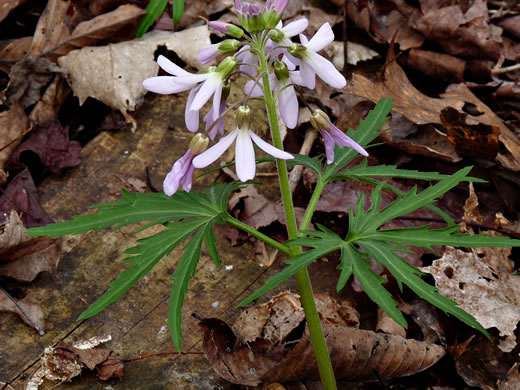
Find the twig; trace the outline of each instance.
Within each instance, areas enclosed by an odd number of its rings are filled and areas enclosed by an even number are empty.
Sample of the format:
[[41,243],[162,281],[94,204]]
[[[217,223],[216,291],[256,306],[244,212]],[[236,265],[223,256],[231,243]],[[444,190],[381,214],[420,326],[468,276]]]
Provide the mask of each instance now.
[[495,68],[491,70],[491,74],[494,75],[502,74],[513,71],[520,70],[520,63],[506,67],[500,68]]

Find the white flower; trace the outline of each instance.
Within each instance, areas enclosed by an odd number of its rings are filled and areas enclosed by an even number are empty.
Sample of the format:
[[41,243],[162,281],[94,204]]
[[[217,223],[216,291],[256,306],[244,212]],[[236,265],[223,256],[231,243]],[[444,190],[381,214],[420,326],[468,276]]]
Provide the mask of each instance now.
[[346,84],[346,79],[336,68],[332,63],[317,53],[331,43],[335,38],[329,23],[324,23],[309,42],[304,35],[300,34],[301,45],[293,44],[288,51],[292,57],[291,60],[300,65],[300,69],[301,77],[306,87],[311,89],[315,88],[315,78],[316,74],[325,82],[335,88],[344,88]]
[[237,113],[237,118],[241,115],[247,118],[237,120],[238,124],[236,128],[229,134],[221,138],[218,143],[197,156],[193,160],[193,166],[196,168],[204,168],[208,166],[218,159],[231,145],[236,139],[235,152],[235,159],[236,171],[238,178],[242,181],[250,180],[254,178],[256,170],[255,152],[254,151],[253,142],[265,152],[276,158],[283,159],[293,159],[292,155],[277,148],[264,141],[248,128],[248,119],[250,111],[248,107],[241,106]]

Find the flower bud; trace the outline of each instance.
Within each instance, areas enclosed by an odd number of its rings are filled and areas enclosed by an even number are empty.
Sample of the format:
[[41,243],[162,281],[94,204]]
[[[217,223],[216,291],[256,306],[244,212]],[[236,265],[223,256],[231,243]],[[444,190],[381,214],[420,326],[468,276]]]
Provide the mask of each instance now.
[[223,79],[227,78],[234,70],[238,62],[236,58],[233,56],[229,56],[231,57],[226,57],[218,66],[216,70],[216,71],[220,73],[222,78]]
[[316,109],[312,114],[310,120],[312,126],[318,130],[322,130],[327,129],[330,127],[330,119],[326,113],[319,109]]
[[240,106],[237,110],[236,117],[237,128],[241,129],[245,127],[249,127],[251,110],[248,106]]
[[282,42],[285,38],[285,35],[281,30],[277,29],[273,29],[269,31],[269,38],[274,42],[278,43]]
[[189,145],[189,149],[191,150],[193,155],[197,155],[203,152],[207,149],[209,143],[209,139],[198,132],[192,139]]
[[239,27],[229,23],[226,23],[218,21],[211,21],[207,24],[211,27],[216,30],[226,34],[234,38],[241,39],[244,35],[244,31]]
[[307,49],[304,45],[300,44],[293,43],[288,49],[288,52],[295,57],[301,59],[305,58]]
[[237,50],[240,46],[240,42],[234,39],[229,39],[222,41],[218,46],[219,55],[220,54],[233,53],[237,51]]
[[278,61],[276,61],[273,66],[274,70],[274,73],[278,81],[284,81],[289,79],[289,72],[287,66],[284,62]]

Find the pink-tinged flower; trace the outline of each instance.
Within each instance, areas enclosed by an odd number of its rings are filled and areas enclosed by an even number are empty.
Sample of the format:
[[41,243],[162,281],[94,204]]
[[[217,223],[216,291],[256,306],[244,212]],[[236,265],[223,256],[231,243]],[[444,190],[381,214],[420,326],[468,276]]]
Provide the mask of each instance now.
[[230,88],[231,84],[229,80],[225,80],[222,91],[222,97],[219,109],[218,116],[214,116],[214,110],[212,109],[206,114],[203,120],[206,124],[205,129],[206,132],[210,132],[207,134],[212,141],[215,137],[217,133],[224,135],[224,114],[226,106],[226,101],[228,97],[230,92]]
[[240,70],[250,75],[254,75],[257,70],[256,66],[259,62],[258,58],[250,49],[250,45],[244,45],[238,52],[236,56],[237,60],[242,64],[238,66]]
[[232,24],[219,21],[211,21],[207,24],[214,29],[235,38],[239,39],[243,37],[244,35],[244,31],[239,27]]
[[196,134],[190,143],[188,151],[179,159],[175,162],[171,170],[164,179],[163,188],[166,195],[171,196],[178,190],[180,186],[187,192],[191,190],[194,167],[192,163],[194,158],[200,153],[205,151],[208,145],[209,140],[200,134]]
[[276,0],[272,1],[270,0],[265,4],[263,15],[265,23],[265,27],[268,29],[274,28],[281,19],[282,15],[286,8],[288,4],[288,0]]
[[300,34],[300,38],[301,44],[292,44],[288,51],[293,58],[290,59],[300,65],[301,78],[305,82],[305,86],[311,89],[315,88],[315,78],[316,74],[325,82],[335,88],[344,88],[346,84],[346,79],[336,68],[332,63],[317,53],[331,43],[335,38],[329,23],[324,23],[309,42],[304,35]]
[[201,49],[198,56],[199,61],[203,64],[207,64],[208,63],[220,55],[225,54],[234,53],[241,45],[239,41],[232,39],[228,39],[219,43],[211,45]]
[[204,168],[216,161],[232,144],[236,139],[235,152],[235,159],[236,171],[238,178],[242,181],[250,180],[254,178],[256,170],[256,163],[253,142],[261,149],[275,158],[284,159],[293,159],[293,155],[276,148],[263,140],[250,130],[249,125],[250,109],[245,106],[240,106],[237,112],[237,127],[229,134],[221,138],[218,143],[213,146],[193,159],[193,165],[197,168]]
[[244,2],[243,4],[241,0],[235,0],[235,9],[237,13],[237,18],[239,19],[240,23],[244,29],[248,32],[253,32],[260,31],[265,29],[265,22],[263,12],[265,8],[261,10],[258,6],[248,3]]
[[342,148],[347,146],[352,148],[365,157],[369,154],[357,143],[349,137],[334,125],[331,122],[328,116],[321,110],[317,109],[312,115],[310,120],[313,127],[319,130],[324,140],[326,154],[327,160],[327,164],[330,164],[334,162],[334,152],[335,144]]
[[179,67],[163,56],[159,56],[157,61],[161,68],[174,76],[159,76],[150,78],[143,81],[143,87],[150,91],[162,94],[167,94],[176,93],[192,89],[186,109],[185,115],[187,128],[191,131],[196,131],[198,128],[198,112],[213,94],[213,107],[215,114],[219,111],[223,81],[229,76],[236,66],[237,62],[236,57],[227,57],[220,63],[218,67],[211,67],[207,73],[199,74],[192,74]]

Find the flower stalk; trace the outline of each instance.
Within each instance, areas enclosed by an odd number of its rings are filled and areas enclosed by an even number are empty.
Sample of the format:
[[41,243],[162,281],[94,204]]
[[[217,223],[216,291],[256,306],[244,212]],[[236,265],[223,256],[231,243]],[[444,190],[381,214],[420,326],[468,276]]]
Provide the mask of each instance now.
[[[311,283],[307,267],[295,274],[296,281],[307,323],[322,385],[324,390],[336,390],[336,385],[335,377],[320,321],[313,294]],[[273,144],[278,149],[283,150],[283,145],[276,110],[276,102],[273,96],[269,80],[267,59],[264,54],[263,46],[258,51],[259,57],[260,71],[265,73],[262,78],[265,104],[270,127]],[[289,182],[288,171],[286,161],[281,159],[276,159],[279,180],[289,239],[296,239],[298,236],[298,230],[295,212]],[[303,252],[300,246],[293,246],[291,249],[291,257],[297,256]],[[312,211],[308,217],[310,223]]]

